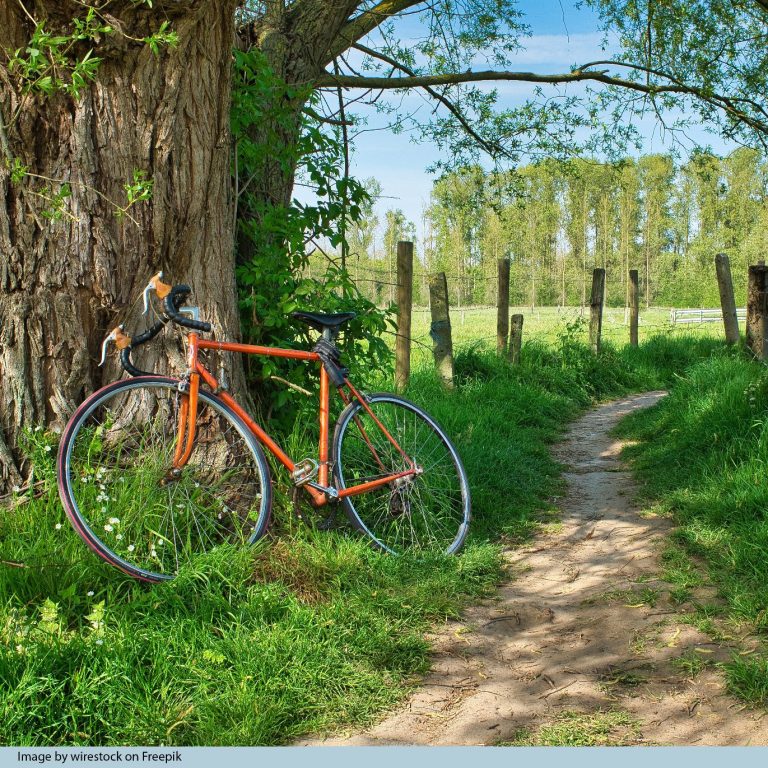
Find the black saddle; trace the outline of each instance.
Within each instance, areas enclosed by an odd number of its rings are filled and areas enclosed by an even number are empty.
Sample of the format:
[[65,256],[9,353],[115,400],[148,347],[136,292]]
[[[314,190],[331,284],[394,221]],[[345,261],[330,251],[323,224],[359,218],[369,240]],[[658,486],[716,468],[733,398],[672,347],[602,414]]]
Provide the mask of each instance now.
[[290,314],[290,317],[305,323],[316,330],[322,332],[326,329],[336,330],[349,321],[356,317],[356,313],[351,312],[332,314],[325,314],[296,311]]

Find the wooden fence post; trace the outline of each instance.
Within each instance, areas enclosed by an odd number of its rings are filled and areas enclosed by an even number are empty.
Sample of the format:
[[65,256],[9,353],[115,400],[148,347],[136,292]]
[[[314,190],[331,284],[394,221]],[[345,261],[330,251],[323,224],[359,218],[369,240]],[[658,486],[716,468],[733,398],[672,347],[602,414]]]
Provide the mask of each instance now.
[[447,282],[445,272],[431,276],[429,284],[431,319],[430,335],[433,341],[433,351],[435,363],[440,379],[447,388],[453,388],[453,363],[451,329],[449,313]]
[[605,269],[601,268],[595,268],[593,272],[593,277],[592,290],[590,304],[590,343],[594,353],[598,353],[600,348],[605,284]]
[[739,332],[732,277],[728,255],[718,253],[715,257],[716,272],[719,290],[726,341],[729,345],[739,342]]
[[754,265],[749,267],[747,306],[746,336],[747,344],[758,360],[764,360],[766,356],[765,344],[766,340],[766,275],[768,271],[768,267],[761,265]]
[[507,350],[509,331],[509,292],[510,262],[509,258],[498,259],[498,287],[497,310],[497,352],[500,356]]
[[519,364],[520,360],[523,326],[524,316],[521,314],[513,314],[511,317],[511,323],[508,356],[509,361],[513,364]]
[[410,374],[410,347],[412,304],[413,272],[413,243],[408,241],[399,241],[397,247],[397,323],[395,383],[397,389],[402,390],[407,386]]
[[629,305],[630,315],[629,319],[630,341],[630,346],[638,346],[639,304],[639,281],[638,270],[629,270]]

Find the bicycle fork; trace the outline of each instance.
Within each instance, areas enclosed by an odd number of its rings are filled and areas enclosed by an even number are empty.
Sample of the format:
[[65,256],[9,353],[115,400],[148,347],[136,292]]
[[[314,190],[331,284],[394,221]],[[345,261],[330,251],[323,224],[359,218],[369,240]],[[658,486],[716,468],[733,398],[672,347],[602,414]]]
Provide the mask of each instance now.
[[175,449],[171,467],[161,481],[162,486],[177,481],[181,476],[183,469],[190,457],[193,449],[196,430],[196,421],[200,375],[192,372],[180,380],[178,387],[181,399],[178,418],[178,424]]

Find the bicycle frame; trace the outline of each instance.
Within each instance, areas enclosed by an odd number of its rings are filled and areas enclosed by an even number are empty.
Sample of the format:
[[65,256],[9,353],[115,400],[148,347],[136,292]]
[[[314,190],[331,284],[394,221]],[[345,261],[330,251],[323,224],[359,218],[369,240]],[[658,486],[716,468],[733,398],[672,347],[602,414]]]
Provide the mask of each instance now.
[[[329,457],[330,385],[329,377],[318,353],[202,339],[192,331],[188,336],[189,393],[181,405],[177,443],[172,468],[179,472],[190,458],[194,444],[198,395],[201,380],[230,408],[240,417],[260,443],[274,455],[277,460],[291,472],[297,484],[303,486],[310,496],[314,505],[320,507],[331,501],[365,493],[403,478],[420,474],[420,470],[402,449],[370,408],[365,398],[345,378],[344,385],[338,387],[338,392],[345,405],[357,400],[388,440],[405,459],[410,469],[339,490],[330,485]],[[206,349],[299,360],[320,363],[319,422],[320,433],[318,451],[317,483],[310,479],[299,481],[296,475],[296,464],[279,446],[247,413],[228,392],[220,388],[218,381],[199,360],[198,352]],[[356,421],[365,441],[383,470],[386,471],[361,423]]]

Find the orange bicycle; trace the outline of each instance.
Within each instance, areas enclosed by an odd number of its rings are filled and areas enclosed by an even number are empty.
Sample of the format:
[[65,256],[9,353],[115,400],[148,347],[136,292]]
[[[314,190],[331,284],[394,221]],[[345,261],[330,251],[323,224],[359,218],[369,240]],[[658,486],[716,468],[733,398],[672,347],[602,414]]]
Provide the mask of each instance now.
[[[311,352],[203,339],[198,333],[211,331],[211,324],[199,320],[199,309],[184,305],[192,290],[186,285],[165,285],[159,272],[144,290],[145,312],[151,290],[163,301],[164,315],[145,332],[131,339],[118,326],[102,345],[102,364],[110,339],[121,349],[121,365],[134,377],[107,385],[86,399],[73,415],[63,433],[57,461],[59,493],[66,512],[76,531],[95,553],[130,576],[152,583],[173,578],[185,562],[223,542],[251,544],[264,535],[269,524],[272,497],[270,475],[262,445],[290,472],[293,483],[307,492],[314,507],[341,503],[352,525],[380,549],[395,554],[411,549],[456,552],[465,540],[470,520],[470,496],[466,474],[456,450],[439,425],[418,406],[392,393],[363,394],[350,383],[335,342],[341,327],[356,315],[295,312],[290,315],[322,334]],[[225,351],[306,361],[320,365],[318,457],[293,461],[248,414],[199,359],[200,350]],[[130,351],[154,338],[169,320],[187,328],[187,369],[180,379],[143,372],[131,362]],[[334,386],[345,405],[330,440],[330,389]]]

